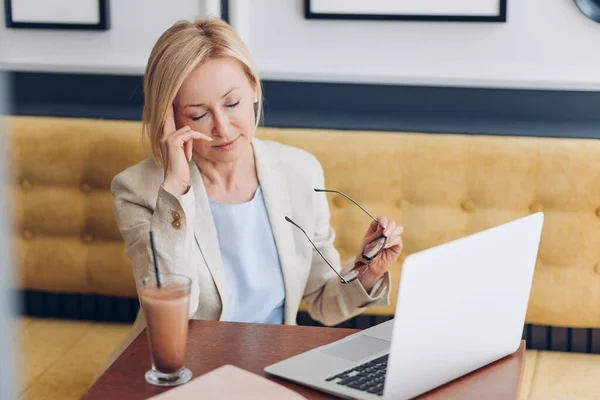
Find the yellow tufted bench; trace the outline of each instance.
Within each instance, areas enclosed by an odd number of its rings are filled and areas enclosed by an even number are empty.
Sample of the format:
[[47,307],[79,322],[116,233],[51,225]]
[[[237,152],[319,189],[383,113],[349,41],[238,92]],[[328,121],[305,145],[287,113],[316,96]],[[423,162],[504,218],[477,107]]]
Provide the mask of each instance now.
[[[374,214],[385,214],[404,225],[405,254],[393,269],[393,279],[397,281],[402,261],[406,255],[542,209],[546,218],[527,318],[531,343],[544,339],[580,353],[528,350],[521,399],[600,399],[600,355],[586,352],[600,352],[600,328],[600,167],[600,141],[590,140],[398,133],[354,132],[261,128],[259,136],[304,148],[317,156],[325,169],[327,187],[347,192]],[[109,189],[112,176],[148,155],[140,138],[140,122],[30,117],[8,117],[13,178],[14,245],[18,288],[30,294],[37,307],[62,310],[64,301],[79,310],[85,303],[68,303],[69,296],[101,296],[112,299],[136,297],[129,261],[124,254],[122,241],[112,214],[112,199]],[[19,320],[19,339],[23,361],[21,398],[79,398],[102,361],[126,334],[130,324],[26,317]],[[363,214],[340,197],[329,196],[333,225],[338,232],[336,244],[344,259],[354,253],[366,221]],[[369,309],[371,315],[392,316],[393,306]],[[104,310],[114,311],[110,301]]]

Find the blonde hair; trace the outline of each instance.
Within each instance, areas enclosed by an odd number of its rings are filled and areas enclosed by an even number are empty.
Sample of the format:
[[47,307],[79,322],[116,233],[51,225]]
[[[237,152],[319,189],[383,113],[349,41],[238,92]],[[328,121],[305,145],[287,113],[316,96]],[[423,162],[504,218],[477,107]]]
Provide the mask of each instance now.
[[193,70],[208,60],[221,57],[232,57],[240,62],[250,82],[255,86],[257,100],[256,127],[262,115],[262,91],[260,81],[251,56],[250,52],[232,27],[222,20],[215,18],[203,18],[192,21],[179,21],[166,30],[157,41],[152,50],[149,58],[144,77],[144,93],[145,99],[142,117],[144,136],[150,140],[153,158],[158,165],[162,166],[163,162],[160,142],[162,137],[166,114],[184,81]]

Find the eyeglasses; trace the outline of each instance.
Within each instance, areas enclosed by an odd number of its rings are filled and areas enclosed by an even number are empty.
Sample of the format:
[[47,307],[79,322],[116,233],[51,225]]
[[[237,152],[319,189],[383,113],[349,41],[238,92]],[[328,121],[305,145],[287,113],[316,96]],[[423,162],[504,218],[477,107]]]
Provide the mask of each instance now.
[[[354,268],[342,276],[328,261],[321,253],[304,230],[303,228],[286,216],[285,219],[302,231],[317,252],[332,270],[336,273],[343,283],[349,283],[357,279],[368,270],[371,263],[386,245],[388,238],[383,235],[383,234],[369,242],[364,248],[361,254],[360,259],[355,262]],[[347,195],[339,191],[322,189],[314,189],[315,192],[327,192],[340,194],[355,204],[371,218],[376,224],[380,223],[372,215],[359,204]]]

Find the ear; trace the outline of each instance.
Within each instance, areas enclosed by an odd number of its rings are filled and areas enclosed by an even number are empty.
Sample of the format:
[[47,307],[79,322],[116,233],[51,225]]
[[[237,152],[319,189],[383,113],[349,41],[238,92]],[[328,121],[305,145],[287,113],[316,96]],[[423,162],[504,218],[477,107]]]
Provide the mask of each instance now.
[[253,102],[256,103],[258,102],[258,86],[256,82],[254,82],[253,84],[252,82],[253,98]]

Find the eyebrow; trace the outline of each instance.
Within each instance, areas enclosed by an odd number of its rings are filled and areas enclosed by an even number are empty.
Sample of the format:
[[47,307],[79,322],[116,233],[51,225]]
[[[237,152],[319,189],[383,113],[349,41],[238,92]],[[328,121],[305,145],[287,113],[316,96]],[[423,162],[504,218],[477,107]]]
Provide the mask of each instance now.
[[[239,87],[232,87],[228,92],[224,94],[221,98],[225,98],[227,96],[232,92],[237,89],[239,89]],[[202,107],[205,105],[203,104],[189,104],[184,107],[184,108],[193,107]]]

